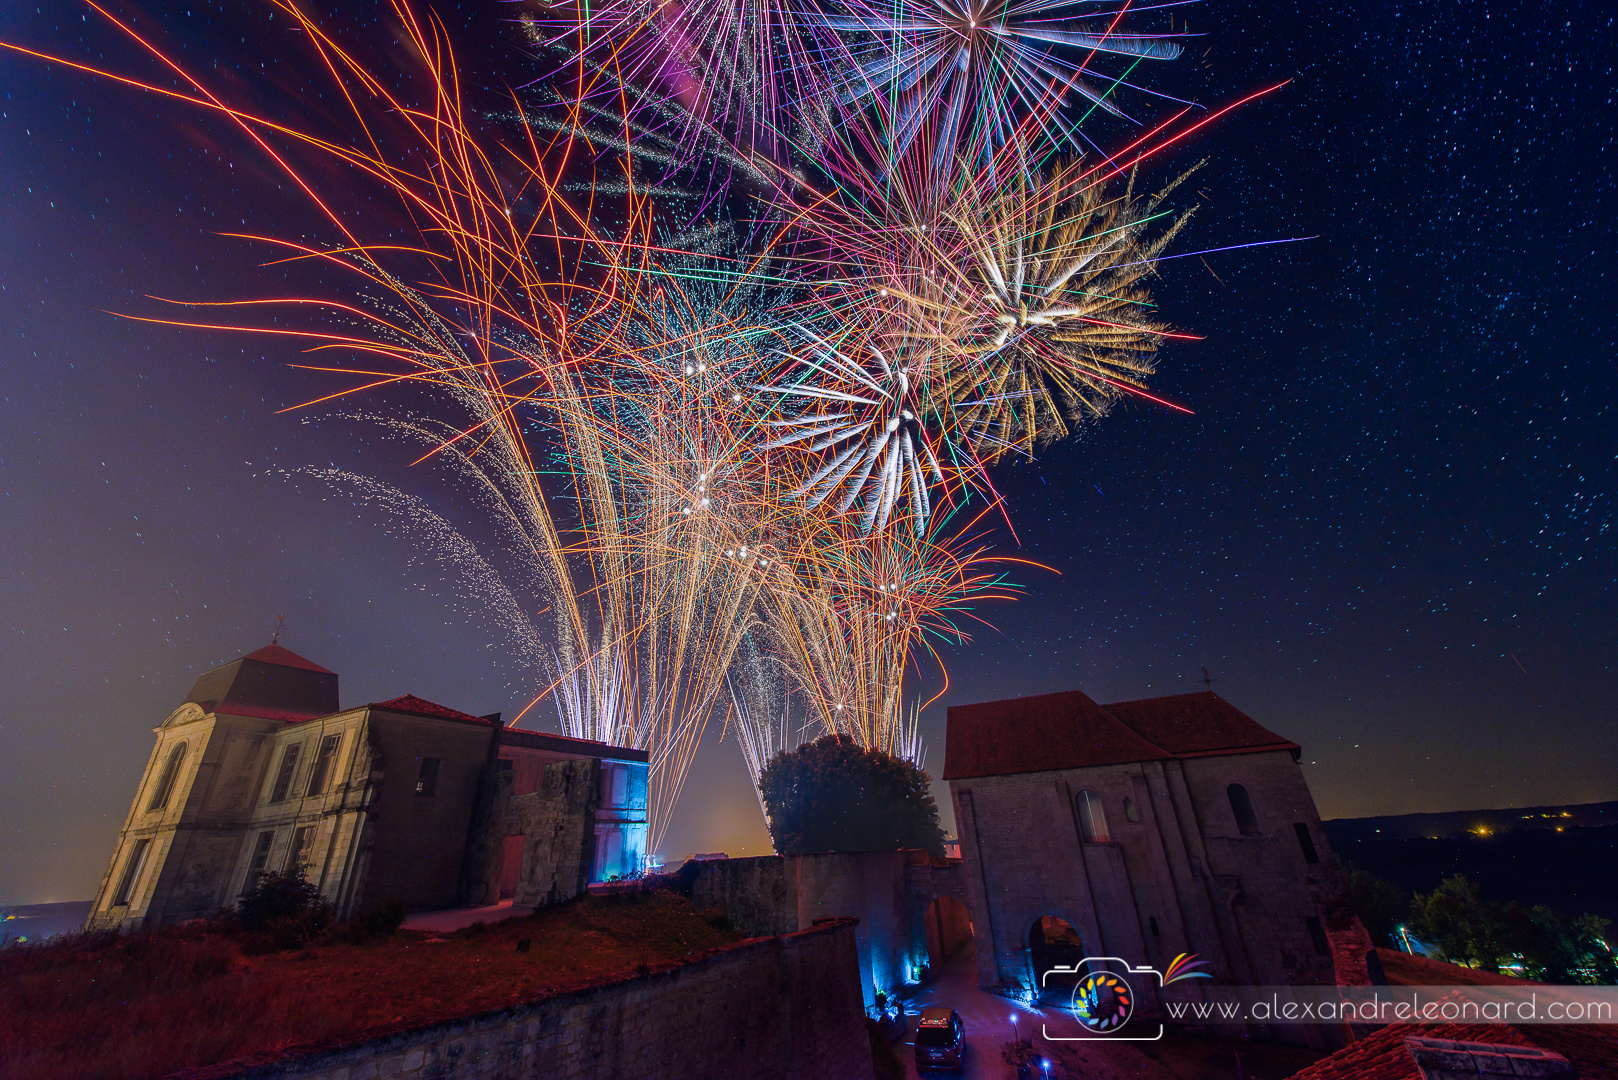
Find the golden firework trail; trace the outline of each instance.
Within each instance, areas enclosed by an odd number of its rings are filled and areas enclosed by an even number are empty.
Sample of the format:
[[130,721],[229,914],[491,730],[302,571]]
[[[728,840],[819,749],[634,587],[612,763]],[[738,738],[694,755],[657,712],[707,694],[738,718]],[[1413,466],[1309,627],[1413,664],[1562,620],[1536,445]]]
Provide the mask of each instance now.
[[[1159,345],[1177,335],[1153,316],[1148,279],[1189,216],[1164,209],[1176,181],[1145,197],[1135,195],[1135,169],[1221,114],[1184,126],[1179,113],[1092,164],[1076,157],[1074,102],[1118,116],[1112,97],[1130,72],[1098,78],[1094,58],[1168,59],[1177,49],[1161,35],[1124,33],[1125,5],[1061,34],[1019,21],[1004,40],[983,5],[927,13],[867,6],[833,17],[764,0],[556,6],[523,28],[556,69],[498,113],[469,107],[444,25],[402,0],[388,0],[406,57],[398,71],[373,72],[291,0],[266,0],[292,23],[343,110],[340,137],[324,115],[317,134],[233,100],[133,26],[91,3],[157,66],[142,80],[57,57],[43,58],[200,108],[235,126],[314,207],[329,243],[245,235],[286,261],[335,269],[346,283],[329,297],[268,296],[231,304],[228,317],[149,320],[292,339],[344,385],[301,408],[413,386],[431,403],[385,421],[472,492],[541,601],[531,703],[551,701],[565,734],[647,749],[652,764],[651,849],[663,836],[709,719],[718,710],[734,725],[753,773],[801,734],[832,732],[920,761],[920,699],[906,687],[942,665],[936,644],[965,641],[980,604],[1015,597],[983,522],[1002,507],[988,468],[1006,454],[1028,455],[1129,395],[1144,397]],[[462,553],[486,582],[494,571],[435,520],[436,550]],[[967,67],[948,58],[962,17],[972,43]],[[758,119],[790,107],[800,118],[790,131]],[[355,217],[356,190],[389,206]],[[502,621],[517,608],[498,583]],[[373,491],[378,505],[414,505]]]

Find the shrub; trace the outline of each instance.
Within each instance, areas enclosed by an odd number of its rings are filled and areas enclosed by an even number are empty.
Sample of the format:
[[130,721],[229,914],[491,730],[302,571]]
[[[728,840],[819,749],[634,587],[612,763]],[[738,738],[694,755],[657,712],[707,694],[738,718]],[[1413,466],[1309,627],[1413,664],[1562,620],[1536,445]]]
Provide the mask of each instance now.
[[265,873],[237,903],[237,922],[249,937],[243,949],[250,953],[274,952],[306,946],[333,921],[332,906],[298,870]]
[[405,916],[403,905],[396,901],[388,901],[377,905],[357,915],[342,925],[332,928],[330,937],[352,944],[361,944],[367,941],[387,939],[399,930]]
[[1001,1058],[1003,1063],[1013,1066],[1023,1066],[1031,1063],[1037,1058],[1031,1038],[1005,1042],[1001,1049]]

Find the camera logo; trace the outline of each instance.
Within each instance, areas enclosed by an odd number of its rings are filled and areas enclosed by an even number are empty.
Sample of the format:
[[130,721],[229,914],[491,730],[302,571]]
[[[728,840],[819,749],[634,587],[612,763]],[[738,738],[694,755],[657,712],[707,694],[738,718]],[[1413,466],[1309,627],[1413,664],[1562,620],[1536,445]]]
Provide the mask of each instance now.
[[1120,1033],[1133,1014],[1137,997],[1131,978],[1137,981],[1155,979],[1159,988],[1175,982],[1197,977],[1210,978],[1210,973],[1194,970],[1206,965],[1193,954],[1179,954],[1164,973],[1149,966],[1135,966],[1117,957],[1085,957],[1076,965],[1057,965],[1041,975],[1042,988],[1050,988],[1052,975],[1065,983],[1071,976],[1080,976],[1072,991],[1068,1008],[1085,1033],[1074,1035],[1051,1034],[1047,1025],[1042,1025],[1042,1034],[1049,1041],[1107,1040],[1112,1041],[1159,1041],[1164,1035],[1163,1023],[1158,1022],[1154,1034],[1124,1035]]

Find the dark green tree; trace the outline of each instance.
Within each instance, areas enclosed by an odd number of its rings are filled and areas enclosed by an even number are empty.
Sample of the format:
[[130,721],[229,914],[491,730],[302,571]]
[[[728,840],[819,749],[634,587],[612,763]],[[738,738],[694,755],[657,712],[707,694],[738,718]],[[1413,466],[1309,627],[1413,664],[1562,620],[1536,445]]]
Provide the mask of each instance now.
[[1370,934],[1375,944],[1384,947],[1401,948],[1396,936],[1398,926],[1409,919],[1409,902],[1403,891],[1395,884],[1350,864],[1345,864],[1344,870],[1346,881],[1346,899]]
[[1513,958],[1520,962],[1527,977],[1548,983],[1609,985],[1618,982],[1618,962],[1606,944],[1610,921],[1592,914],[1571,917],[1544,905],[1528,906],[1512,901],[1502,908],[1501,917],[1506,927],[1506,946]]
[[1431,894],[1415,893],[1411,900],[1411,931],[1421,942],[1435,947],[1450,962],[1497,972],[1503,955],[1507,955],[1507,929],[1499,907],[1481,902],[1477,886],[1462,875],[1445,878]]
[[914,764],[879,751],[864,749],[848,736],[826,735],[793,751],[781,751],[762,771],[759,782],[774,847],[779,854],[924,848],[934,855],[943,855],[943,837],[928,775]]
[[1528,906],[1515,901],[1502,905],[1481,901],[1476,887],[1460,874],[1444,879],[1432,894],[1416,894],[1411,901],[1410,931],[1421,941],[1434,946],[1450,961],[1498,972],[1504,963],[1519,965],[1526,977],[1550,983],[1610,985],[1618,981],[1618,962],[1607,942],[1610,921],[1595,915],[1570,916],[1544,905]]

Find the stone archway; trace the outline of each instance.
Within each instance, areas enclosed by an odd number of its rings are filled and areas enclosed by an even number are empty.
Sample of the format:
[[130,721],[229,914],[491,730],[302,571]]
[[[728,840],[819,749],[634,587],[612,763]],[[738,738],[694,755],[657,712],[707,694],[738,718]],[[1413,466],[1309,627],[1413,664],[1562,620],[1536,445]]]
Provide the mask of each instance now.
[[1051,992],[1059,993],[1064,1000],[1084,975],[1080,969],[1088,954],[1080,933],[1068,920],[1052,915],[1044,915],[1032,922],[1027,933],[1027,947],[1033,987],[1042,997]]
[[932,971],[938,971],[972,941],[974,930],[969,911],[964,903],[952,896],[938,896],[924,910],[924,927],[927,961]]

